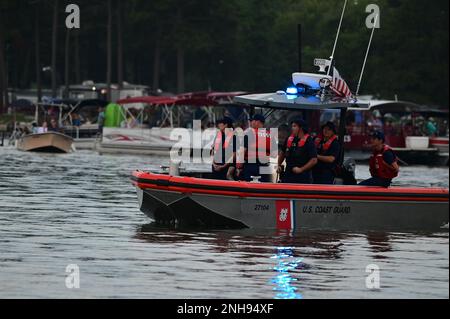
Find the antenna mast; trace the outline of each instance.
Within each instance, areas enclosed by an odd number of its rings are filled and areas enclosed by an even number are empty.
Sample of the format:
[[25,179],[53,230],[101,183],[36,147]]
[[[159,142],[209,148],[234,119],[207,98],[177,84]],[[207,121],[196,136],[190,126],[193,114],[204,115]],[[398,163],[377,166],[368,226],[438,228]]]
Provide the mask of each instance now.
[[363,64],[362,70],[360,76],[357,88],[356,95],[357,97],[359,94],[359,93],[365,68],[368,57],[369,52],[370,52],[371,45],[376,27],[379,18],[379,14],[377,14],[375,20],[372,30],[368,46]]
[[332,54],[330,58],[330,66],[329,66],[327,75],[329,76],[331,71],[331,68],[333,64],[334,58],[335,53],[339,37],[342,24],[348,0],[345,0],[345,1],[339,24],[337,33],[333,49]]

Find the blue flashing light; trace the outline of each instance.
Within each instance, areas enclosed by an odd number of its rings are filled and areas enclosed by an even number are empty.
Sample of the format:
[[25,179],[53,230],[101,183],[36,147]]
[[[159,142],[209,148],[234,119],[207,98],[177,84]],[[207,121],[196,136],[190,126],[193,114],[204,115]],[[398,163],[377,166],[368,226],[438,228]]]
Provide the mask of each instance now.
[[288,87],[286,90],[286,94],[291,95],[296,95],[300,92],[299,91],[297,87]]
[[296,87],[298,94],[304,94],[306,91],[307,90],[303,87],[298,87],[297,89]]

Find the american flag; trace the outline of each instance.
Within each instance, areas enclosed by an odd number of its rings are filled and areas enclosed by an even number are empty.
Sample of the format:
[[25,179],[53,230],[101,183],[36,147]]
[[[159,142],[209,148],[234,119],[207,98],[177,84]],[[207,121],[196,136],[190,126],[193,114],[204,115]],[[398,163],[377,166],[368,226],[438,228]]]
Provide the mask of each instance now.
[[333,67],[333,71],[332,84],[331,89],[338,95],[344,97],[351,97],[352,93],[350,89],[345,81],[340,75],[337,69]]

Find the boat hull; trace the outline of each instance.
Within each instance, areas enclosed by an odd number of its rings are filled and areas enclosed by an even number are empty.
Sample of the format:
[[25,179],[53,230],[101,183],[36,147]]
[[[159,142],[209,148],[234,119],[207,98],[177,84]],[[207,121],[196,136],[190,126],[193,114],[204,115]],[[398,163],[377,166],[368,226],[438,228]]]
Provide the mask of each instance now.
[[[416,190],[408,196],[408,192],[394,193],[383,197],[383,193],[389,190],[370,188],[370,192],[361,192],[361,195],[350,195],[356,187],[339,186],[340,191],[336,191],[337,186],[331,187],[314,188],[308,192],[305,186],[299,187],[297,193],[291,191],[297,188],[293,185],[278,194],[270,189],[265,196],[263,184],[253,191],[251,183],[242,183],[244,191],[234,193],[229,187],[214,195],[212,191],[193,186],[189,190],[189,182],[196,179],[185,179],[185,186],[179,187],[180,183],[172,183],[165,180],[159,180],[159,186],[153,186],[135,176],[133,181],[137,188],[141,211],[159,224],[179,224],[185,226],[198,226],[217,229],[226,228],[285,229],[295,230],[306,229],[362,231],[375,230],[434,231],[440,229],[449,222],[448,203],[448,190],[420,194]],[[199,183],[209,184],[204,180]],[[347,188],[352,191],[343,192]]]
[[76,149],[79,150],[89,150],[91,151],[96,150],[97,140],[96,138],[82,138],[78,139],[74,139],[74,144]]
[[33,152],[58,153],[69,153],[73,151],[73,139],[70,137],[60,133],[52,132],[37,134],[31,134],[23,137],[19,140],[17,144],[17,148],[22,151]]
[[173,130],[169,128],[157,129],[135,129],[113,128],[104,128],[101,143],[99,144],[97,149],[100,154],[119,154],[142,155],[146,155],[167,156],[176,142],[170,140],[170,132]]

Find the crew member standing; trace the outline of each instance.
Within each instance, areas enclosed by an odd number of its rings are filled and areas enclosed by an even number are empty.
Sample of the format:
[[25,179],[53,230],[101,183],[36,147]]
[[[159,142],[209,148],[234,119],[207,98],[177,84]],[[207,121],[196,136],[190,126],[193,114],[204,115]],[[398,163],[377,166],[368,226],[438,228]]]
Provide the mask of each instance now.
[[314,141],[308,133],[308,127],[306,123],[303,119],[297,119],[291,122],[292,131],[291,135],[284,144],[282,149],[279,154],[277,173],[282,174],[282,165],[285,159],[286,161],[286,169],[281,181],[282,183],[303,184],[312,184],[313,180],[312,175],[312,169],[317,163],[317,153]]
[[322,138],[316,139],[317,157],[318,161],[317,165],[313,169],[313,176],[314,184],[333,185],[336,177],[336,171],[340,154],[340,144],[338,140],[336,127],[333,122],[327,122],[322,128]]
[[271,137],[270,130],[264,128],[265,122],[266,120],[264,116],[260,114],[256,114],[251,119],[251,128],[245,132],[244,143],[244,147],[240,149],[240,154],[239,159],[244,158],[245,164],[239,163],[236,164],[237,170],[237,174],[241,180],[248,181],[252,181],[254,177],[261,176],[260,182],[271,182],[270,165],[270,156],[276,157],[277,148],[276,144],[276,140]]
[[213,179],[222,180],[226,180],[228,171],[231,165],[233,164],[235,155],[235,141],[233,129],[233,123],[232,119],[228,117],[224,117],[224,118],[218,121],[217,123],[219,131],[216,136],[212,151],[213,155],[212,173],[213,171]]
[[384,187],[388,188],[391,184],[393,179],[398,176],[400,169],[398,163],[398,159],[393,150],[389,146],[385,144],[385,135],[381,132],[374,132],[371,137],[371,142],[373,150],[373,154],[370,159],[370,172],[373,177],[360,183],[359,185],[364,186],[375,186]]

